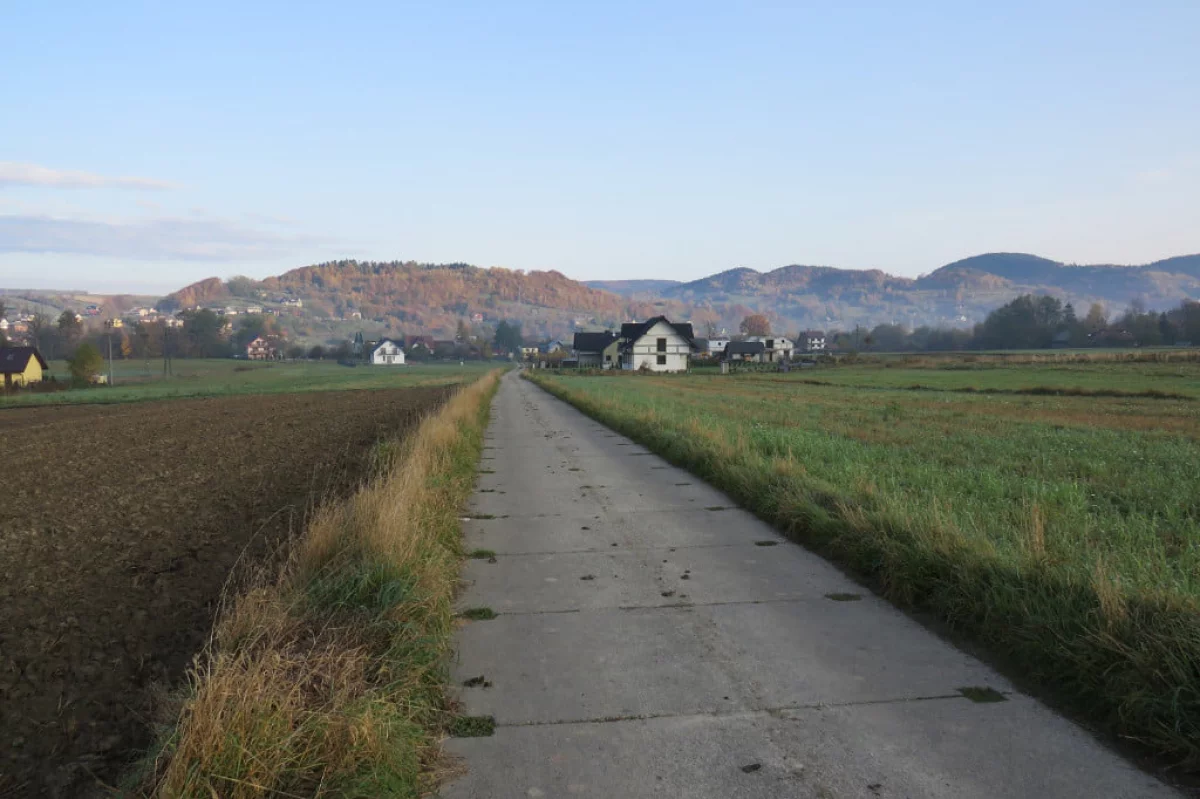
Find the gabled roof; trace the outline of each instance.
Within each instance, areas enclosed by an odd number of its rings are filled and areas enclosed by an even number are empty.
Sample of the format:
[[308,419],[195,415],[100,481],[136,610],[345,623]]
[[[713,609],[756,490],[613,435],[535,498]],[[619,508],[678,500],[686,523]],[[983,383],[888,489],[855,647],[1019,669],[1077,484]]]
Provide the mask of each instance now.
[[35,347],[23,346],[19,347],[0,347],[0,374],[12,374],[23,373],[28,366],[30,358],[35,358],[43,370],[48,369],[48,364]]
[[691,323],[672,323],[665,316],[661,315],[641,323],[624,323],[621,328],[620,337],[623,341],[620,349],[627,350],[657,324],[661,322],[671,327],[675,332],[686,340],[693,349],[695,348],[694,332]]
[[761,341],[733,341],[725,348],[724,352],[726,356],[739,355],[762,355],[765,351],[765,344]]
[[381,339],[373,346],[371,351],[373,352],[377,350],[385,344],[391,344],[402,350],[403,348],[403,344],[395,340],[386,337]]
[[618,335],[610,331],[602,332],[578,332],[574,334],[573,349],[578,352],[600,353],[618,339]]

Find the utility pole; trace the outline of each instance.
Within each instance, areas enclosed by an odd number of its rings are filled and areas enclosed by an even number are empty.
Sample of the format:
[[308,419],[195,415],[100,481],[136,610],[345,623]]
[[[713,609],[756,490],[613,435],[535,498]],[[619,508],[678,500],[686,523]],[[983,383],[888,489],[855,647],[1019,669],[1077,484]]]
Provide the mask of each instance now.
[[108,384],[111,388],[114,380],[113,373],[112,339],[112,335],[114,324],[112,319],[105,321],[105,326],[107,335],[108,355]]

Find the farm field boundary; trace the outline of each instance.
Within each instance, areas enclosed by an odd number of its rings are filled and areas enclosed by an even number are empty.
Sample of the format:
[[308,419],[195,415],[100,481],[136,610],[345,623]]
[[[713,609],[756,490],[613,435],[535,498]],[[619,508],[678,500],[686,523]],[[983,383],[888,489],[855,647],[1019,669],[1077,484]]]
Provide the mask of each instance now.
[[[573,378],[538,374],[526,376],[551,394],[717,486],[797,540],[868,579],[880,593],[900,606],[932,614],[960,635],[979,644],[1080,717],[1164,763],[1194,773],[1200,767],[1200,604],[1188,585],[1130,586],[1105,551],[1094,550],[1088,566],[1065,559],[1047,530],[1054,522],[1036,502],[1026,506],[1022,525],[1010,531],[1015,543],[1010,550],[960,531],[949,507],[917,508],[903,493],[883,497],[876,487],[844,485],[822,477],[826,464],[798,462],[782,443],[768,441],[767,425],[746,418],[704,378]],[[721,409],[697,418],[683,399],[691,389],[703,388],[703,404]],[[769,401],[744,399],[751,413]]]
[[437,752],[435,739],[450,717],[443,689],[453,619],[451,605],[460,563],[459,510],[471,491],[498,372],[492,372],[462,389],[406,439],[380,444],[378,474],[347,501],[319,509],[279,578],[230,600],[173,722],[130,780],[134,792],[146,797],[418,796],[428,788]]

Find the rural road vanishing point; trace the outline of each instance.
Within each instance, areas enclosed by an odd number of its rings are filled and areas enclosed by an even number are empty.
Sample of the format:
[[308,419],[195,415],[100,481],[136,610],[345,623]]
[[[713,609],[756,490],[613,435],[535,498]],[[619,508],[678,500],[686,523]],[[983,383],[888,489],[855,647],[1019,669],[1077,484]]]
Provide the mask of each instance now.
[[1106,749],[1080,728],[1018,691],[995,671],[940,639],[811,553],[788,541],[717,491],[510,372],[495,398],[479,484],[464,526],[467,550],[492,549],[496,557],[468,560],[461,607],[490,607],[497,618],[467,623],[458,633],[454,674],[466,715],[495,717],[493,736],[450,739],[447,749],[462,760],[463,774],[442,788],[444,799],[556,797],[865,797],[969,799],[975,797],[1170,797],[1178,794]]

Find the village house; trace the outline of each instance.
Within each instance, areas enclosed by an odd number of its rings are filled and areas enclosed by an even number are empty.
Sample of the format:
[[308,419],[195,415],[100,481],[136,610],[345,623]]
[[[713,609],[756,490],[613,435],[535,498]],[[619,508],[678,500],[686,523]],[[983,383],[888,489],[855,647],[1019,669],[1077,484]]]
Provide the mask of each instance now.
[[731,341],[724,350],[722,359],[728,361],[760,362],[764,360],[765,344],[761,341]]
[[658,372],[672,372],[685,371],[688,367],[690,357],[695,349],[693,329],[691,323],[671,323],[662,315],[644,322],[623,324],[620,333],[621,342],[619,348],[621,369],[626,370],[646,370]]
[[383,338],[371,350],[370,362],[374,365],[405,365],[405,354],[401,344],[388,338]]
[[826,336],[823,331],[815,330],[807,330],[800,334],[800,340],[801,348],[806,352],[822,352],[826,350]]
[[5,333],[9,330],[10,324],[6,318],[0,318],[0,333]]
[[261,337],[256,338],[247,344],[246,353],[248,359],[253,360],[273,360],[279,358],[279,350],[277,341],[272,337]]
[[574,334],[573,351],[578,366],[582,368],[601,368],[606,369],[613,368],[619,361],[619,336],[610,330],[602,332],[578,332]]
[[706,343],[700,350],[711,357],[718,358],[723,356],[726,348],[730,342],[729,336],[723,331],[719,335],[702,340]]
[[37,349],[33,347],[22,346],[20,347],[0,347],[0,372],[3,376],[5,389],[27,386],[32,383],[41,381],[45,372],[48,368],[48,364]]
[[746,340],[752,342],[757,341],[762,343],[764,347],[761,359],[764,362],[777,362],[790,360],[794,347],[792,340],[781,336],[750,336]]

